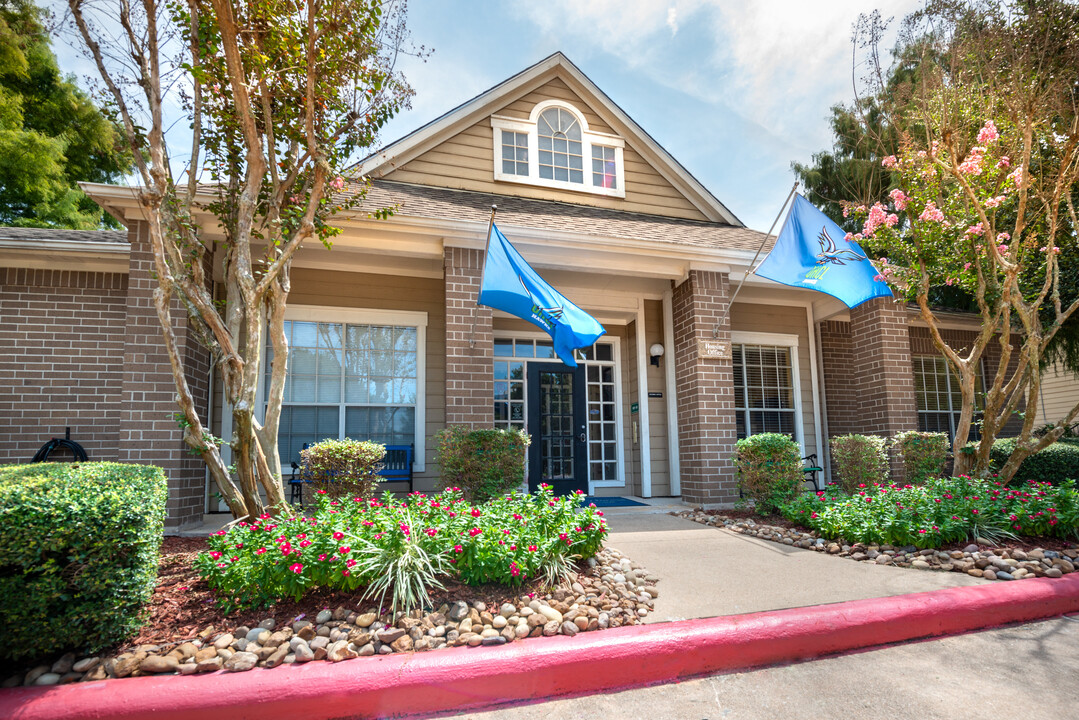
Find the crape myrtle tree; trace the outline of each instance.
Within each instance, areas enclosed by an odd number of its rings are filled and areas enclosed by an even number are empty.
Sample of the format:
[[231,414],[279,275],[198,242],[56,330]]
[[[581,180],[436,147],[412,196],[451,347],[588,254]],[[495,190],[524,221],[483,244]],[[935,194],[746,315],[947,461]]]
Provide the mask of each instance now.
[[[122,123],[141,185],[135,190],[147,222],[157,284],[153,296],[176,387],[180,421],[186,444],[203,459],[235,518],[251,517],[286,507],[277,444],[288,349],[283,323],[293,257],[305,242],[320,241],[328,247],[337,231],[328,224],[333,213],[361,202],[367,188],[364,180],[345,179],[345,169],[356,152],[372,145],[381,126],[409,101],[411,90],[393,66],[406,39],[403,3],[373,0],[68,0],[67,22],[98,69],[101,93]],[[213,437],[196,408],[174,327],[184,321],[211,353],[233,421],[232,438]],[[261,413],[256,404],[266,332],[274,358]],[[191,130],[182,144],[172,142],[169,121],[178,114]],[[220,449],[231,445],[234,466],[227,466]]]
[[[916,304],[934,342],[959,382],[963,402],[953,445],[956,474],[989,475],[991,444],[1016,414],[1022,419],[1015,449],[999,473],[1003,480],[1011,480],[1023,459],[1054,442],[1079,415],[1079,406],[1072,408],[1042,435],[1034,433],[1039,410],[1042,364],[1051,341],[1079,308],[1078,299],[1064,300],[1069,270],[1061,267],[1060,257],[1076,251],[1076,199],[1079,195],[1079,85],[1079,6],[1068,1],[998,2],[975,0],[931,2],[906,20],[903,37],[924,49],[916,81],[883,107],[897,136],[897,152],[881,160],[893,187],[886,202],[850,206],[847,213],[862,223],[853,236],[878,257],[879,272],[900,298]],[[931,302],[934,287],[957,287],[971,297],[982,326],[970,347],[952,347],[941,334],[941,320]],[[999,344],[1000,357],[988,373],[992,380],[978,398],[976,381],[989,344]],[[981,434],[974,453],[964,453],[979,400],[982,409]]]

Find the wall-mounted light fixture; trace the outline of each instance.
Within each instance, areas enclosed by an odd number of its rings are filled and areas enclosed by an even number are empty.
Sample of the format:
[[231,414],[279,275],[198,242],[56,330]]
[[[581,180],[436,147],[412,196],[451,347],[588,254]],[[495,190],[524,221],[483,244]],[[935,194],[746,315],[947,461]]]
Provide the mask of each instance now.
[[664,346],[659,343],[653,343],[649,349],[650,359],[651,365],[659,367],[660,363],[660,359],[664,353]]

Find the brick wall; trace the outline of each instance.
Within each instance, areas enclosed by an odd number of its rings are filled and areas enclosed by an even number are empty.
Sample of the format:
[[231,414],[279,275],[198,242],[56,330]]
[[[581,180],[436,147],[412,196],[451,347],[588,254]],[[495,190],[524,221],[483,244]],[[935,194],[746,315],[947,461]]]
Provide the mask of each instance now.
[[861,428],[858,412],[859,401],[855,385],[851,381],[850,369],[853,365],[853,357],[850,322],[827,321],[820,323],[820,346],[824,385],[826,391],[827,417],[828,431],[831,436],[835,436],[859,432]]
[[[730,344],[729,303],[729,280],[726,274],[692,270],[686,280],[673,291],[674,358],[677,390],[681,489],[683,498],[690,503],[709,505],[733,503],[738,496],[731,458],[735,440],[735,431],[732,360],[729,353],[725,359],[701,358],[698,352],[698,340],[716,340]],[[713,334],[718,324],[718,335]]]
[[[165,525],[175,527],[201,521],[205,503],[205,467],[201,459],[187,453],[180,429],[173,416],[177,409],[175,401],[176,391],[152,295],[157,282],[152,278],[153,260],[146,223],[132,223],[129,231],[130,257],[122,383],[122,409],[120,418],[119,459],[126,462],[157,465],[163,468],[169,480],[168,514]],[[208,354],[186,330],[185,316],[176,303],[172,316],[179,321],[176,333],[187,369],[187,377],[200,414],[205,418],[208,404]]]
[[[83,446],[92,460],[117,460],[118,452],[126,306],[127,278],[125,274],[0,268],[0,463],[25,463],[50,437],[64,437],[65,427],[71,427],[71,438]],[[71,458],[66,454],[51,456],[60,459]]]
[[479,250],[446,247],[444,259],[445,281],[445,344],[446,360],[445,383],[446,425],[466,425],[477,428],[493,427],[493,346],[492,309],[475,304],[478,297],[483,264],[483,252]]
[[906,308],[887,298],[876,298],[851,310],[851,353],[850,380],[857,394],[861,433],[889,436],[904,430],[917,429],[917,421],[910,350],[909,329]]

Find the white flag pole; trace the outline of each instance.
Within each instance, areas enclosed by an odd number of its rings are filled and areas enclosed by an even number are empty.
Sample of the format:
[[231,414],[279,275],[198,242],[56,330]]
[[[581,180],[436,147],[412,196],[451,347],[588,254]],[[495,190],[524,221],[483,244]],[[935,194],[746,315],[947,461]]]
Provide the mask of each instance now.
[[749,275],[755,273],[757,266],[757,260],[767,242],[770,239],[775,228],[796,191],[799,185],[799,181],[795,181],[788,195],[768,232],[763,240],[750,264],[749,271],[744,274],[742,279],[734,292],[729,299],[728,304],[720,320],[715,326],[713,332],[713,338],[718,337],[719,329],[729,315],[735,299],[736,298]]

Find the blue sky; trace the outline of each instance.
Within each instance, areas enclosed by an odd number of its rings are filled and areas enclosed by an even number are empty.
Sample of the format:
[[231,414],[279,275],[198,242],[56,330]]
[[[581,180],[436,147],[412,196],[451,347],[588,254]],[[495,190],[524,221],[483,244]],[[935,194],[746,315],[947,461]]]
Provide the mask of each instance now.
[[920,3],[910,0],[890,0],[874,3],[857,0],[567,0],[476,2],[441,0],[409,0],[408,11],[414,41],[435,50],[425,63],[406,57],[399,64],[417,92],[412,109],[395,118],[383,133],[383,141],[392,141],[559,49],[751,228],[767,231],[793,183],[792,161],[807,162],[812,154],[832,144],[827,119],[831,105],[853,98],[851,26],[859,14],[877,8],[898,21]]
[[[554,52],[562,51],[749,227],[767,231],[793,183],[791,161],[808,162],[814,152],[830,147],[829,107],[853,99],[851,28],[859,13],[877,8],[898,21],[921,3],[915,0],[630,0],[408,0],[408,21],[415,43],[435,50],[425,61],[403,56],[399,64],[416,91],[412,109],[399,115],[383,130],[382,142],[391,142]],[[84,78],[95,71],[66,38],[53,45],[63,68]],[[177,144],[176,161],[186,156],[187,130],[181,121],[169,135]],[[45,4],[63,15],[63,0],[45,0]]]

